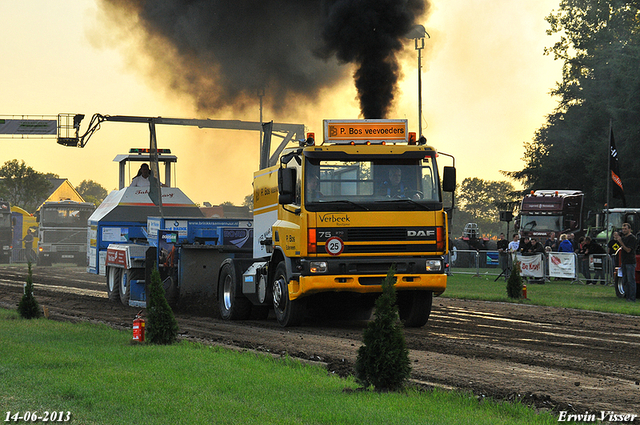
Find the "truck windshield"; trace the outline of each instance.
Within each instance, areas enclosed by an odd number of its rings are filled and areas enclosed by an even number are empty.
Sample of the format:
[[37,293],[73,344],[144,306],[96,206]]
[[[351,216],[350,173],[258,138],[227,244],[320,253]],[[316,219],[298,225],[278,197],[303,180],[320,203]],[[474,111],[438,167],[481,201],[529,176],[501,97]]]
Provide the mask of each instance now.
[[344,210],[414,210],[439,208],[441,199],[437,169],[433,156],[428,155],[419,159],[388,159],[355,161],[309,158],[305,164],[304,203],[309,211]]
[[531,231],[558,232],[562,231],[561,222],[562,224],[562,216],[553,216],[531,215],[522,215],[520,226],[523,231]]
[[3,228],[11,227],[11,215],[10,213],[6,214],[2,213],[4,214],[0,214],[0,227]]
[[40,214],[40,221],[42,226],[47,227],[86,227],[88,219],[92,213],[92,209],[67,208],[60,207],[58,208],[44,208]]

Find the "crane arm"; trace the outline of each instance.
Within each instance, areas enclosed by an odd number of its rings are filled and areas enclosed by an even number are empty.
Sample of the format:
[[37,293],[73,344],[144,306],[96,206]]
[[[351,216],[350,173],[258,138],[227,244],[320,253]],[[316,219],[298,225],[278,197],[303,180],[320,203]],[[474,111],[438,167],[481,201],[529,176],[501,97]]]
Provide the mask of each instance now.
[[[201,128],[210,128],[232,130],[261,131],[264,127],[263,123],[249,121],[233,120],[192,119],[114,115],[104,115],[96,113],[92,117],[87,130],[80,135],[80,124],[85,116],[80,114],[73,115],[73,128],[75,134],[58,135],[58,143],[65,146],[84,148],[92,135],[99,129],[102,122],[106,121],[128,123],[145,123],[153,126],[157,124],[170,125],[195,126]],[[270,129],[261,143],[260,168],[275,164],[278,155],[291,140],[305,140],[304,124],[274,123],[270,122]],[[271,142],[270,140],[272,132],[284,133],[283,139],[275,154],[270,157]],[[67,116],[67,122],[71,117]]]

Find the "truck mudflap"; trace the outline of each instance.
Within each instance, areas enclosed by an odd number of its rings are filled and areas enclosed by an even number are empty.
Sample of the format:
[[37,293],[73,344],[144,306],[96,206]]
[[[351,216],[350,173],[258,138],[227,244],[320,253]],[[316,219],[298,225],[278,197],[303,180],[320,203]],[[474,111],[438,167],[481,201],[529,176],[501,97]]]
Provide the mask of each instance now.
[[[317,293],[334,291],[333,292],[346,291],[360,293],[377,293],[381,292],[381,284],[386,275],[348,275],[325,275],[299,276],[297,280],[294,279],[290,280],[288,286],[290,299],[294,300],[301,297]],[[431,291],[436,295],[439,295],[445,291],[446,287],[447,276],[443,273],[439,274],[396,274],[396,282],[395,286],[398,291],[410,290]]]

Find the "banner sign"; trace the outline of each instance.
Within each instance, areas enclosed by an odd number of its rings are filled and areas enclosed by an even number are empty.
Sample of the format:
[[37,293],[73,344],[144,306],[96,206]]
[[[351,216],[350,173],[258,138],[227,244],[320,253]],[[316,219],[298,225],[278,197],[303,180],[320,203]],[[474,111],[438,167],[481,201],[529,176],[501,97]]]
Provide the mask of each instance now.
[[0,119],[0,134],[35,135],[57,135],[57,120],[33,119]]
[[549,277],[567,278],[571,279],[576,278],[576,257],[574,253],[558,253],[554,252],[549,254],[548,260],[549,264]]
[[340,141],[371,140],[385,140],[406,141],[407,137],[407,120],[361,120],[355,121],[333,120],[324,120],[324,135],[325,141],[331,141],[335,142]]
[[520,262],[521,274],[522,276],[527,277],[543,278],[544,276],[542,254],[532,255],[524,255],[516,254],[516,261]]

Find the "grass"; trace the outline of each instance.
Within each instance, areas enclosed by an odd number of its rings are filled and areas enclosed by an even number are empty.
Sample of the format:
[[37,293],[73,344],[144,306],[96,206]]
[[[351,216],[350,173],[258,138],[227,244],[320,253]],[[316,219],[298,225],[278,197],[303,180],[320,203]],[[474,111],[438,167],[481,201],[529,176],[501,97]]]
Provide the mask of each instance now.
[[304,365],[288,358],[280,359],[248,352],[242,353],[185,341],[172,346],[132,345],[130,332],[120,331],[102,325],[61,323],[44,319],[23,320],[12,310],[0,310],[0,383],[0,415],[18,412],[70,412],[72,424],[205,424],[407,424],[411,423],[454,424],[552,424],[557,420],[548,414],[539,414],[520,404],[478,400],[471,395],[454,392],[407,390],[401,393],[378,393],[358,390],[354,380],[331,376],[321,367]]
[[526,304],[588,310],[633,315],[640,315],[640,303],[628,303],[625,299],[617,297],[613,286],[573,284],[568,280],[552,280],[544,284],[537,284],[531,283],[527,284],[527,299],[514,300],[507,297],[506,282],[503,277],[495,281],[497,275],[485,275],[475,276],[471,274],[457,274],[455,273],[448,278],[446,291],[441,296],[452,298],[521,303]]

